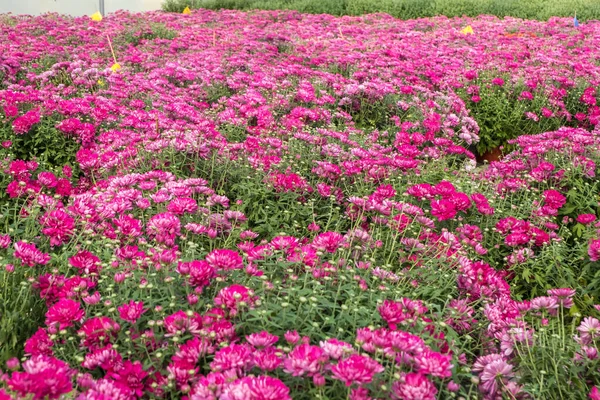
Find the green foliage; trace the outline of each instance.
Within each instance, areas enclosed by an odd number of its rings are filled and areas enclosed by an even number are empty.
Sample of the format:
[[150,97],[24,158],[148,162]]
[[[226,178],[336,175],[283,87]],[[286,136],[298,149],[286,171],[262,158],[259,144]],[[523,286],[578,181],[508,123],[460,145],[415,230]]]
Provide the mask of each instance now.
[[578,19],[582,21],[600,18],[600,3],[595,0],[532,0],[527,2],[519,0],[329,0],[325,1],[319,0],[165,0],[162,6],[164,11],[181,13],[186,6],[191,8],[222,9],[238,9],[242,10],[261,9],[269,10],[278,9],[289,9],[307,13],[341,15],[360,15],[370,13],[384,12],[401,19],[412,19],[438,15],[455,16],[463,16],[494,15],[500,17],[511,16],[529,19],[546,20],[554,16],[565,17],[572,17],[576,11]]
[[158,39],[172,40],[178,35],[177,31],[169,28],[164,23],[152,23],[150,24],[137,24],[122,33],[115,41],[117,44],[123,42],[137,46],[144,41],[148,41]]
[[[459,93],[465,102],[472,116],[478,122],[480,140],[476,147],[478,153],[483,154],[496,148],[506,145],[508,141],[522,135],[533,135],[555,130],[562,126],[569,125],[569,121],[562,117],[558,117],[554,114],[550,117],[541,116],[539,111],[545,108],[552,110],[548,94],[540,90],[532,90],[521,82],[514,84],[510,83],[509,77],[504,77],[505,84],[501,86],[492,83],[493,78],[499,77],[481,76],[469,84],[470,88],[478,88],[478,93],[474,93],[467,88],[463,88]],[[580,107],[579,95],[574,95],[572,101],[574,107]],[[522,98],[522,92],[530,92],[533,96],[532,101]],[[535,114],[537,120],[530,118],[526,113]]]
[[[50,167],[60,167],[64,165],[76,165],[76,160],[75,155],[79,149],[80,145],[73,137],[69,137],[56,128],[57,119],[50,117],[42,117],[41,121],[30,129],[30,131],[24,134],[15,134],[12,129],[10,122],[0,123],[0,142],[11,141],[12,144],[8,153],[15,159],[28,160],[35,160]],[[4,150],[3,153],[8,152]]]

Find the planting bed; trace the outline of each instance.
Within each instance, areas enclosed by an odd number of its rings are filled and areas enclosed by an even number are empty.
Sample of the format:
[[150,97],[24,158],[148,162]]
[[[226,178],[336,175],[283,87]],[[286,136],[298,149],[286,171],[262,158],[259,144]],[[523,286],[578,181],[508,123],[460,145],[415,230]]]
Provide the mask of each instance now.
[[[158,13],[117,13],[95,22],[88,18],[0,16],[0,361],[0,398],[101,399],[171,398],[236,400],[323,399],[599,399],[600,304],[599,145],[600,23],[590,22],[574,28],[571,18],[542,22],[497,18],[397,20],[383,14],[341,18],[285,12],[196,11],[189,15]],[[501,148],[505,154],[499,162],[477,163],[477,156]],[[460,32],[471,25],[473,34]]]

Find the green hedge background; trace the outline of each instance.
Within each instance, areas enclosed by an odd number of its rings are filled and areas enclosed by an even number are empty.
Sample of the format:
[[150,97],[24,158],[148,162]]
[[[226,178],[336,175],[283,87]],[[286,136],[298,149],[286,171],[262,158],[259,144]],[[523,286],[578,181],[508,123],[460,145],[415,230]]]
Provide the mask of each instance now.
[[295,10],[306,13],[342,15],[357,15],[380,12],[388,13],[395,17],[402,19],[409,19],[439,15],[454,16],[463,16],[494,15],[500,17],[511,16],[529,19],[546,20],[553,16],[566,17],[573,17],[575,13],[580,21],[595,19],[600,19],[600,0],[166,0],[163,4],[164,11],[181,12],[187,5],[191,8],[252,10],[257,9],[271,10],[276,9],[286,9]]

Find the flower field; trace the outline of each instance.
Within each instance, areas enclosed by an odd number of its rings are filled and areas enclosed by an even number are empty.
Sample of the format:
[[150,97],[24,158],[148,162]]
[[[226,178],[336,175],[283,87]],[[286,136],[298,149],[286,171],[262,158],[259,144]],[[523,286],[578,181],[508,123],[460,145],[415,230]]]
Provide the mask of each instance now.
[[[191,400],[378,399],[600,399],[600,181],[596,175],[600,158],[600,21],[573,26],[573,19],[555,18],[543,22],[506,18],[435,18],[401,21],[384,14],[344,17],[277,11],[252,12],[195,10],[189,15],[156,12],[140,14],[116,13],[97,21],[49,14],[39,17],[0,15],[0,395],[0,399],[187,399]],[[481,155],[500,148],[505,154],[499,161],[481,162]]]

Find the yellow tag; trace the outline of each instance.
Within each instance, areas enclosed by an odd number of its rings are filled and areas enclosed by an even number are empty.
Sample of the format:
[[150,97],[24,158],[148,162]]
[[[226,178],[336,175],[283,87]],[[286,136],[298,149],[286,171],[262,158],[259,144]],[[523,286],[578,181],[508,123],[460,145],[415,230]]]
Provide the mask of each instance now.
[[464,34],[472,34],[474,33],[473,29],[469,24],[468,26],[461,30],[460,32]]
[[110,69],[114,72],[115,72],[121,69],[121,68],[120,64],[116,63],[114,63],[111,67]]
[[182,14],[188,15],[191,14],[191,11],[189,7],[187,5],[182,12]]
[[94,21],[101,21],[103,18],[101,13],[99,12],[97,12],[93,14],[89,17]]

